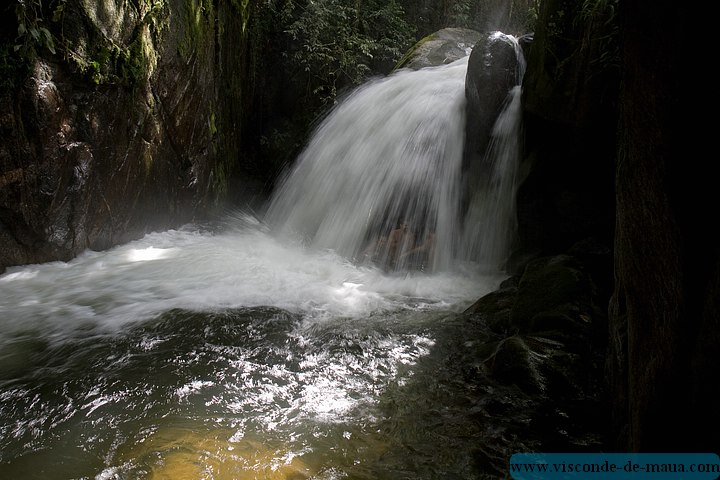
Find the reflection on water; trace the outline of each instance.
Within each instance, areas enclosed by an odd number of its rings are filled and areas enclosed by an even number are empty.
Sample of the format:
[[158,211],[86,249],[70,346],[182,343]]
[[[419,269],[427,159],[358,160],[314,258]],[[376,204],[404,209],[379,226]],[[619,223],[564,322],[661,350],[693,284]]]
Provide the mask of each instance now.
[[466,266],[457,268],[458,273],[430,276],[419,273],[389,276],[375,269],[360,268],[327,251],[316,252],[275,240],[248,216],[245,223],[218,233],[192,228],[153,235],[107,252],[86,254],[73,261],[9,269],[0,282],[0,478],[195,479],[244,479],[437,478],[437,472],[466,472],[467,454],[434,433],[465,424],[459,407],[455,413],[446,410],[452,403],[441,390],[453,383],[438,365],[447,355],[447,322],[479,294],[495,287],[498,279],[479,276]]

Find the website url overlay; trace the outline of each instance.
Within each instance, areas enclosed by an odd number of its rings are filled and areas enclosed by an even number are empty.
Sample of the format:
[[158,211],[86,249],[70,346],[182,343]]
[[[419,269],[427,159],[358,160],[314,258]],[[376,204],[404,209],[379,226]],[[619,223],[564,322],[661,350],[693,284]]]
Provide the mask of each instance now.
[[517,453],[511,457],[509,467],[510,476],[516,480],[550,480],[569,479],[642,480],[674,480],[678,479],[697,480],[715,480],[720,478],[720,457],[713,453],[603,453],[592,454],[584,453]]

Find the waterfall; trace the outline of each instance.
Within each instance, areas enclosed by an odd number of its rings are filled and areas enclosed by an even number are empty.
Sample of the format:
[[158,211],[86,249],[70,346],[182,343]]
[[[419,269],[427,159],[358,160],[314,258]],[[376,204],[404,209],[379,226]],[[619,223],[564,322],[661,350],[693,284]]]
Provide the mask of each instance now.
[[[314,248],[331,250],[358,263],[373,262],[393,272],[417,268],[433,271],[450,269],[457,261],[481,259],[488,249],[503,250],[496,244],[504,242],[510,232],[505,215],[514,214],[513,200],[506,193],[514,190],[518,152],[516,135],[519,115],[519,94],[511,101],[495,127],[493,149],[498,151],[492,178],[480,191],[495,197],[484,202],[477,198],[470,205],[479,204],[462,218],[460,181],[463,153],[466,105],[464,87],[468,61],[466,57],[450,64],[416,71],[404,70],[363,85],[338,104],[314,133],[307,146],[272,198],[266,216],[267,223],[273,228]],[[473,239],[474,234],[482,236],[483,240]]]
[[[479,297],[496,289],[505,274],[477,269],[484,244],[470,238],[494,233],[501,242],[512,202],[504,197],[518,170],[510,153],[517,124],[519,95],[512,98],[495,129],[493,176],[477,188],[477,206],[468,217],[460,189],[464,142],[466,58],[442,67],[400,72],[360,87],[336,107],[323,122],[271,201],[264,221],[242,210],[215,221],[151,234],[104,251],[87,251],[70,261],[11,267],[0,276],[0,478],[60,478],[295,478],[473,478],[487,474],[487,462],[476,462],[478,444],[490,437],[494,451],[511,451],[510,444],[495,437],[524,406],[485,416],[494,422],[476,421],[482,406],[507,390],[478,391],[484,377],[462,380],[468,365],[478,364],[497,338],[483,324],[460,315]],[[434,232],[434,255],[405,256]],[[376,238],[388,237],[386,246],[371,249],[375,268],[366,267],[364,253]],[[391,232],[403,221],[411,231],[393,245]],[[495,222],[473,231],[473,222]],[[432,269],[432,276],[407,272]]]
[[493,134],[486,158],[491,166],[490,175],[482,180],[471,200],[464,224],[462,255],[469,258],[479,259],[485,266],[499,266],[505,262],[516,227],[515,197],[519,180],[519,172],[520,146],[518,142],[521,126],[520,122],[521,106],[521,86],[515,86],[510,92],[504,108],[493,128]]

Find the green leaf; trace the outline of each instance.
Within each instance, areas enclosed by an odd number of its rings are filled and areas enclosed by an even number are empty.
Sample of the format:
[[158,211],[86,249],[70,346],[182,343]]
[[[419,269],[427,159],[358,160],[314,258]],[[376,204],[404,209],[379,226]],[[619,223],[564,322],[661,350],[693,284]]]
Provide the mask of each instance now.
[[53,19],[52,17],[53,22],[58,22],[61,20],[64,9],[65,4],[64,3],[60,3],[55,9],[53,13]]

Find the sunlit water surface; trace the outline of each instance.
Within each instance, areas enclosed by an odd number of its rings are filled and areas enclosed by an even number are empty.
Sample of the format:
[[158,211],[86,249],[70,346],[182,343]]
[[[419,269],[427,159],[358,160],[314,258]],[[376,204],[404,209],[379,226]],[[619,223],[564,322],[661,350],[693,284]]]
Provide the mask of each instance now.
[[385,273],[378,269],[357,266],[330,251],[318,251],[273,236],[252,215],[238,214],[220,226],[203,228],[196,226],[155,234],[105,252],[88,252],[71,261],[11,268],[0,279],[0,478],[36,479],[326,479],[473,478],[465,414],[446,388],[454,382],[442,368],[453,338],[464,334],[453,327],[454,317],[475,299],[496,287],[501,278],[477,273],[472,264],[455,265],[450,273]]

